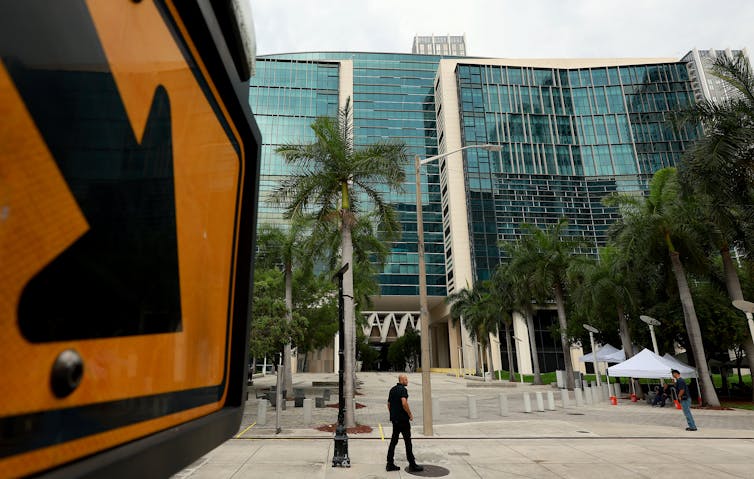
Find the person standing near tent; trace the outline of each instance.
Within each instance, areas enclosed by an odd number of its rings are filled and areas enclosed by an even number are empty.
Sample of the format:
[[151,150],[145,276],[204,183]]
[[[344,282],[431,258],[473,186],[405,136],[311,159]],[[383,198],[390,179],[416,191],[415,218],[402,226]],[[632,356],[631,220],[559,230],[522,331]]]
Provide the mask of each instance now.
[[685,430],[689,431],[696,431],[697,429],[695,422],[690,410],[691,400],[686,382],[685,381],[678,370],[674,369],[670,371],[675,380],[676,389],[682,409],[687,421],[688,426]]

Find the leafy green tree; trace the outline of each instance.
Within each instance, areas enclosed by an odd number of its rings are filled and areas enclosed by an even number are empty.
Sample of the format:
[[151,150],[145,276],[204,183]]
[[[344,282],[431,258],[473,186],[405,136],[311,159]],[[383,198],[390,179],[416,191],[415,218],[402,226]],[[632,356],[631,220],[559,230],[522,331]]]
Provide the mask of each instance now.
[[285,303],[283,289],[283,274],[275,269],[259,269],[255,271],[250,344],[250,352],[253,357],[271,357],[282,352],[284,345],[301,341],[306,331],[306,320],[301,316],[294,313],[290,321],[287,320],[287,309]]
[[569,221],[563,217],[557,224],[544,230],[528,224],[521,225],[526,234],[510,248],[511,258],[509,267],[513,273],[525,278],[537,291],[537,296],[554,298],[557,309],[559,325],[559,332],[563,354],[568,389],[573,389],[575,385],[568,333],[568,324],[566,314],[566,288],[568,272],[574,263],[580,261],[574,254],[582,246],[581,242],[565,235],[564,231]]
[[380,356],[380,353],[369,345],[366,341],[359,341],[358,356],[362,363],[362,371],[367,370],[372,370],[376,369],[376,363]]
[[398,371],[404,371],[407,367],[411,371],[415,371],[418,364],[421,350],[420,343],[420,336],[413,328],[407,327],[404,335],[399,338],[389,346],[388,353],[388,359],[393,366]]
[[350,265],[343,278],[345,328],[344,333],[344,395],[346,407],[345,416],[346,428],[355,426],[353,405],[355,345],[354,271],[357,266],[354,262],[352,228],[367,206],[379,216],[382,229],[389,233],[397,231],[399,227],[394,210],[385,200],[382,190],[399,190],[404,182],[407,157],[405,144],[382,142],[358,148],[354,148],[350,100],[339,112],[338,118],[318,118],[310,125],[316,140],[312,143],[303,145],[295,144],[282,145],[276,150],[294,169],[294,173],[282,182],[281,186],[272,194],[274,199],[285,206],[288,219],[300,214],[313,214],[318,224],[335,222],[339,224],[341,236],[341,263]]
[[[257,246],[258,250],[256,258],[257,265],[264,267],[271,267],[280,266],[284,273],[286,314],[286,321],[291,323],[293,316],[293,286],[294,268],[301,266],[310,270],[311,266],[310,255],[308,251],[307,243],[309,239],[307,235],[309,228],[305,219],[296,217],[286,229],[280,228],[274,225],[264,224],[260,226],[257,236]],[[291,356],[291,344],[289,343],[284,346],[283,356],[284,378],[284,388],[291,396],[293,393],[293,386]]]
[[705,251],[701,248],[704,242],[694,224],[695,219],[694,206],[689,202],[681,201],[676,169],[666,168],[655,173],[650,185],[648,198],[624,195],[618,195],[605,199],[606,204],[620,206],[622,217],[613,227],[612,235],[619,247],[632,256],[647,256],[668,263],[675,279],[684,314],[686,328],[703,388],[702,392],[705,403],[712,406],[719,406],[719,401],[710,377],[700,328],[687,278],[684,263],[691,265],[698,265],[706,262]]
[[338,319],[338,310],[337,287],[333,282],[330,273],[316,274],[310,269],[302,269],[294,274],[294,311],[306,318],[308,326],[304,337],[298,344],[299,357],[306,357],[306,353],[318,350],[333,344],[333,339],[339,328]]

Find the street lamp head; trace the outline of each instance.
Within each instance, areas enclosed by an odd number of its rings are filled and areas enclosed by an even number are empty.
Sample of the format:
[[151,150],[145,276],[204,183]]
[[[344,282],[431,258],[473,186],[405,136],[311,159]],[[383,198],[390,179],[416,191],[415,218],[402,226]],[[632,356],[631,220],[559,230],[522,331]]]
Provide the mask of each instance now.
[[479,147],[487,151],[494,152],[498,152],[502,151],[502,145],[494,144],[486,144],[484,145],[480,145]]
[[742,311],[746,313],[754,313],[754,303],[748,301],[742,300],[736,300],[732,302],[733,306]]
[[584,323],[583,326],[586,330],[592,333],[598,333],[601,332],[597,329],[588,324]]
[[660,321],[654,318],[644,315],[640,315],[640,319],[647,324],[653,326],[658,326],[662,323]]
[[415,157],[418,165],[425,165],[436,160],[447,157],[453,154],[469,149],[483,149],[487,151],[496,152],[502,151],[502,145],[494,144],[475,144],[473,145],[467,145],[452,151],[443,153],[429,157],[424,159],[420,159],[418,154]]

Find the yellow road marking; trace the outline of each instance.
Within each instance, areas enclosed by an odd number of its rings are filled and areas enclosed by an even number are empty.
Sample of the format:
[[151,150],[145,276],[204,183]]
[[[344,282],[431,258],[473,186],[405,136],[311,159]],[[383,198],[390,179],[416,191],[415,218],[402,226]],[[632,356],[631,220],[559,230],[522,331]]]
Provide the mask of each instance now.
[[385,439],[382,426],[379,422],[378,424],[381,437],[381,439],[384,443]]
[[240,437],[250,429],[256,425],[256,422],[254,422],[241,432],[235,436],[235,438],[239,438]]

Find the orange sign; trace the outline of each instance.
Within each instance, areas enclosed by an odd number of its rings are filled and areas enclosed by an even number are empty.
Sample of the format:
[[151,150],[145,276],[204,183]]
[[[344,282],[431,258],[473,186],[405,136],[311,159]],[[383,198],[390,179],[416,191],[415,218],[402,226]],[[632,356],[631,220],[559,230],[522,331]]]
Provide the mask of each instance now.
[[[238,134],[172,2],[87,0],[84,9],[49,7],[46,16],[62,9],[66,17],[40,22],[32,2],[20,2],[0,26],[7,36],[0,35],[0,166],[0,352],[0,424],[5,436],[0,447],[0,478],[33,473],[148,435],[219,409],[226,391],[234,277],[244,160]],[[39,38],[8,45],[8,36],[33,31]]]

